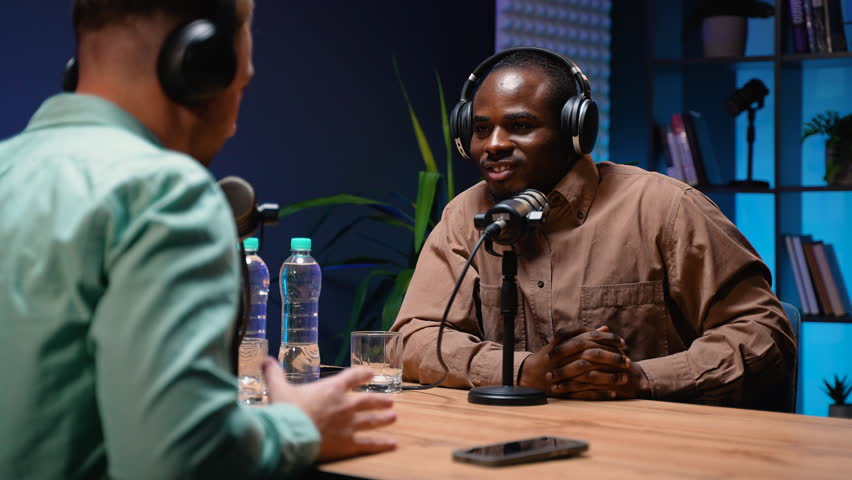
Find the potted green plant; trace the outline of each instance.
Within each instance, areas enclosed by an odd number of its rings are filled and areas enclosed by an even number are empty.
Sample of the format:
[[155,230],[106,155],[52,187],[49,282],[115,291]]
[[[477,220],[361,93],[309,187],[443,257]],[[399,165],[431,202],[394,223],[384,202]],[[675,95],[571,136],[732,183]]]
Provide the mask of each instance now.
[[698,0],[684,23],[684,35],[702,25],[703,48],[705,57],[735,57],[744,55],[748,28],[747,18],[765,18],[774,15],[774,7],[768,3],[756,0]]
[[807,123],[802,137],[802,141],[814,135],[826,135],[825,161],[826,167],[824,179],[831,185],[852,185],[852,114],[841,117],[836,111],[829,111],[817,115]]
[[[322,262],[324,271],[355,268],[367,270],[355,292],[355,297],[348,324],[338,335],[342,342],[334,362],[337,366],[345,364],[349,334],[356,330],[386,330],[391,327],[399,311],[420,252],[429,233],[440,219],[443,208],[455,195],[455,182],[453,164],[453,154],[446,103],[440,76],[435,71],[442,137],[439,147],[445,156],[445,171],[441,172],[432,149],[402,80],[397,61],[393,57],[393,67],[406,104],[415,139],[419,149],[424,170],[417,172],[417,187],[416,199],[405,199],[397,194],[397,201],[388,201],[373,195],[340,194],[303,201],[284,206],[280,212],[281,218],[307,209],[322,208],[327,209],[345,205],[355,205],[363,208],[363,214],[341,228],[337,228],[331,239],[323,247],[322,251],[332,251],[335,243],[347,237],[357,224],[368,222],[409,232],[411,240],[407,247],[389,245],[382,240],[380,231],[364,237],[376,246],[369,255],[333,261],[329,259]],[[382,305],[378,313],[368,313],[367,308],[374,304]],[[438,198],[443,191],[446,195],[445,199]],[[320,228],[323,219],[314,228]]]
[[847,383],[847,378],[845,375],[841,381],[836,374],[832,385],[827,380],[823,380],[824,385],[823,390],[835,403],[829,406],[829,416],[837,418],[852,418],[852,404],[847,404],[846,399],[852,390],[852,384]]

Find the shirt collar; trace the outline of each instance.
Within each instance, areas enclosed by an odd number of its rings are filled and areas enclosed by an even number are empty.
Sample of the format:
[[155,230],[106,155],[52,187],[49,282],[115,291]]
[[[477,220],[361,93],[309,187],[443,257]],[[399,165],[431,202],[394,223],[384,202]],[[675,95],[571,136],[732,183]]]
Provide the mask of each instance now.
[[548,202],[555,206],[563,202],[567,202],[573,216],[577,221],[581,226],[587,218],[590,207],[595,195],[600,180],[600,176],[596,165],[589,155],[585,155],[578,158],[575,164],[556,186],[548,196]]
[[107,100],[97,96],[63,93],[47,98],[31,119],[25,131],[64,126],[99,125],[117,127],[143,138],[158,146],[162,146],[157,137],[129,113]]

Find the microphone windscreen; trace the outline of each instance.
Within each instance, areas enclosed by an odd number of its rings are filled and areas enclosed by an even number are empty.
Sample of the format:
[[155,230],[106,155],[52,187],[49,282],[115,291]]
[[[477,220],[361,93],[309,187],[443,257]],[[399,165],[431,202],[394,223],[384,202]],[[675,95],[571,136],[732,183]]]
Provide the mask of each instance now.
[[252,235],[258,226],[258,214],[254,189],[249,183],[240,177],[233,176],[229,176],[220,180],[218,183],[226,198],[230,206],[237,227],[239,238],[246,238]]
[[533,189],[528,189],[510,198],[497,203],[486,212],[484,225],[490,224],[498,220],[504,221],[504,225],[493,239],[497,243],[505,245],[511,245],[521,239],[533,225],[542,223],[549,210],[546,197],[543,193]]

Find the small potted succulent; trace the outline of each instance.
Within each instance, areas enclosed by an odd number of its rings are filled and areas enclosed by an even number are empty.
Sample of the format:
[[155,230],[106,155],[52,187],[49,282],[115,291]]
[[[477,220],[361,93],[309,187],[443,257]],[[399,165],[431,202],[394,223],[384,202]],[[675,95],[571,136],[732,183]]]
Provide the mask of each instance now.
[[829,416],[837,418],[852,418],[852,404],[847,404],[846,399],[852,390],[852,384],[848,383],[845,375],[842,380],[835,375],[833,384],[830,384],[827,380],[823,380],[824,385],[823,390],[834,402],[829,408]]
[[744,56],[748,26],[747,18],[766,18],[774,15],[774,7],[768,3],[756,0],[698,0],[691,12],[686,19],[683,30],[684,37],[700,25],[702,26],[703,49],[705,57],[730,57]]
[[822,135],[826,136],[825,162],[826,166],[824,179],[831,185],[852,185],[852,114],[841,117],[836,111],[828,111],[817,115],[805,125],[802,141],[814,135]]

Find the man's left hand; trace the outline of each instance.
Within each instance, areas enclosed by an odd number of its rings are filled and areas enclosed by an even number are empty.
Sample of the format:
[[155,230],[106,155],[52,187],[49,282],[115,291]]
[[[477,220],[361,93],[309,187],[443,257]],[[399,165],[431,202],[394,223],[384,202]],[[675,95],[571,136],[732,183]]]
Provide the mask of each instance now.
[[593,370],[571,378],[560,377],[558,371],[552,372],[550,393],[563,398],[590,400],[606,400],[619,399],[650,398],[651,387],[646,375],[641,367],[633,361],[627,369],[615,371]]

